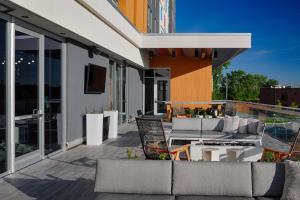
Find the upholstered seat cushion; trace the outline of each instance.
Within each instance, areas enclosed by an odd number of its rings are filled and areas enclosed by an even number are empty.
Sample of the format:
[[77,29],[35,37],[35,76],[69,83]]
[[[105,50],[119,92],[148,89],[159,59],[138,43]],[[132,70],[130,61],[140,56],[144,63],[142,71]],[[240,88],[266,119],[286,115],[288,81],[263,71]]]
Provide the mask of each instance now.
[[285,168],[283,163],[275,163],[277,164],[271,163],[258,162],[256,163],[252,163],[252,168],[253,196],[260,197],[281,197],[284,185],[285,179]]
[[175,198],[174,196],[168,195],[147,195],[139,194],[141,195],[135,194],[125,194],[107,193],[99,193],[95,199],[96,200],[174,200]]
[[172,190],[174,195],[210,195],[233,196],[240,197],[238,196],[252,197],[251,165],[251,164],[246,162],[240,163],[218,162],[186,162],[174,161],[173,164],[173,185]]
[[202,138],[206,138],[219,139],[232,139],[233,135],[231,133],[227,133],[216,131],[202,131]]
[[248,129],[247,129],[249,134],[257,134],[258,126],[260,121],[258,119],[254,119],[250,118],[248,120],[248,126],[247,124]]
[[200,139],[201,133],[200,131],[183,130],[173,130],[169,135],[168,133],[168,137],[177,137],[190,138],[199,137]]
[[220,118],[203,118],[202,121],[202,131],[217,131],[221,132],[223,129],[224,124],[224,120]]
[[241,139],[254,140],[259,139],[262,137],[258,135],[246,134],[235,134],[234,137],[234,139]]
[[278,197],[257,197],[256,200],[280,200],[280,198]]
[[285,182],[282,196],[281,200],[299,200],[300,198],[300,162],[292,161],[289,160],[285,162]]
[[233,118],[224,118],[223,121],[224,119],[224,124],[222,132],[229,133],[236,133],[238,132],[239,124],[239,118],[235,117]]
[[242,134],[246,134],[248,133],[248,129],[247,127],[248,123],[248,119],[246,118],[240,118],[239,120],[239,124],[238,133]]
[[255,200],[254,198],[248,197],[240,197],[224,196],[176,196],[175,200]]
[[98,160],[97,164],[96,173],[96,179],[94,191],[96,192],[111,193],[119,193],[142,194],[171,194],[172,167],[172,162],[167,161],[147,160]]

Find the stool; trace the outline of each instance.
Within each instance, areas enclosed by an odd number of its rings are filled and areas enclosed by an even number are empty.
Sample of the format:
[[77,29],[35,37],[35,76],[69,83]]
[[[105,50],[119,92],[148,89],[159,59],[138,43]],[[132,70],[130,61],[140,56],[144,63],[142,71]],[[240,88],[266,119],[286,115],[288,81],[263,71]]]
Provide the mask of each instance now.
[[235,162],[241,160],[242,154],[243,154],[243,150],[242,149],[234,148],[230,148],[232,149],[228,149],[226,150],[227,156],[227,161],[231,162]]
[[205,148],[203,149],[202,150],[202,155],[203,161],[219,161],[219,149],[215,148]]

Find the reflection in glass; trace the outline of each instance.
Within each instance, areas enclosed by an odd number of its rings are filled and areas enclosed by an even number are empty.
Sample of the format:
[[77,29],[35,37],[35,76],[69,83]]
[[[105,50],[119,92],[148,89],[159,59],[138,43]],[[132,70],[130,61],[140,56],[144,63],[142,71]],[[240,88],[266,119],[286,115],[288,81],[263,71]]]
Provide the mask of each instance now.
[[39,53],[39,39],[21,32],[17,31],[15,33],[15,116],[20,118],[16,119],[15,126],[15,138],[16,148],[15,152],[16,156],[20,156],[36,150],[40,147],[38,147],[39,142],[38,119],[32,119],[21,117],[19,116],[31,115],[38,110],[38,85],[39,77],[38,79]]
[[111,76],[112,80],[111,81],[113,94],[112,97],[112,107],[114,110],[118,110],[118,115],[119,113],[118,120],[119,124],[120,124],[126,121],[126,66],[111,62],[110,71],[111,69]]
[[154,113],[154,78],[145,78],[145,114],[148,115],[153,115]]
[[126,68],[124,65],[122,68],[122,101],[121,99],[122,103],[122,123],[125,123],[126,121],[126,116],[127,118],[126,113],[126,86],[127,88],[126,83]]
[[38,64],[39,58],[38,51],[39,39],[23,33],[16,31],[15,38],[15,115],[17,116],[28,115],[33,114],[33,110],[38,109]]
[[29,118],[31,119],[17,120],[16,119],[15,126],[15,135],[16,151],[15,153],[16,157],[32,152],[39,149],[39,144],[38,131],[39,133],[38,126],[38,118]]
[[61,42],[45,37],[45,42],[45,155],[60,149],[62,144],[62,127],[61,129],[62,124],[61,105]]
[[169,99],[168,94],[169,96],[169,88],[168,81],[166,80],[158,80],[157,83],[157,101],[158,99],[157,108],[157,112],[160,113],[166,113],[166,110],[165,101],[168,101]]
[[6,85],[6,81],[5,77],[6,69],[6,49],[5,45],[6,37],[6,30],[5,21],[1,20],[0,21],[0,174],[6,171],[6,163],[7,153],[6,148],[7,150],[6,143],[6,111],[5,113],[6,107],[6,89],[5,91]]

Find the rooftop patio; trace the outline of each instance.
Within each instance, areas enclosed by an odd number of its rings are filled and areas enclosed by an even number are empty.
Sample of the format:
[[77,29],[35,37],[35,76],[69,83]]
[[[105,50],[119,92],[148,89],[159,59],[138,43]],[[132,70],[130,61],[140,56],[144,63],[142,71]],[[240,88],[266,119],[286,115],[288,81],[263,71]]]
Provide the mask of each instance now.
[[[126,125],[119,129],[119,138],[112,140],[108,140],[102,145],[93,147],[91,146],[81,145],[68,151],[61,153],[30,166],[14,174],[4,177],[0,182],[0,199],[55,199],[94,199],[96,195],[93,191],[94,187],[96,160],[101,159],[127,159],[126,149],[131,148],[134,154],[135,150],[140,159],[144,158],[139,137],[135,123],[135,122]],[[276,148],[280,150],[288,150],[289,146],[265,134],[263,141],[263,146]],[[171,124],[164,124],[167,128]]]

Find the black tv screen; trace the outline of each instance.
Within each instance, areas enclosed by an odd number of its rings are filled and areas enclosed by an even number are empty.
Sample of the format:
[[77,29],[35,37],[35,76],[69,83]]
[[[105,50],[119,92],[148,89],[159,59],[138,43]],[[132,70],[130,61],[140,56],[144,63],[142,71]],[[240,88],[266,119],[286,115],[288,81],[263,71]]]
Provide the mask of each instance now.
[[106,74],[106,69],[107,68],[92,64],[89,64],[89,65],[85,67],[85,94],[100,94],[105,92]]

